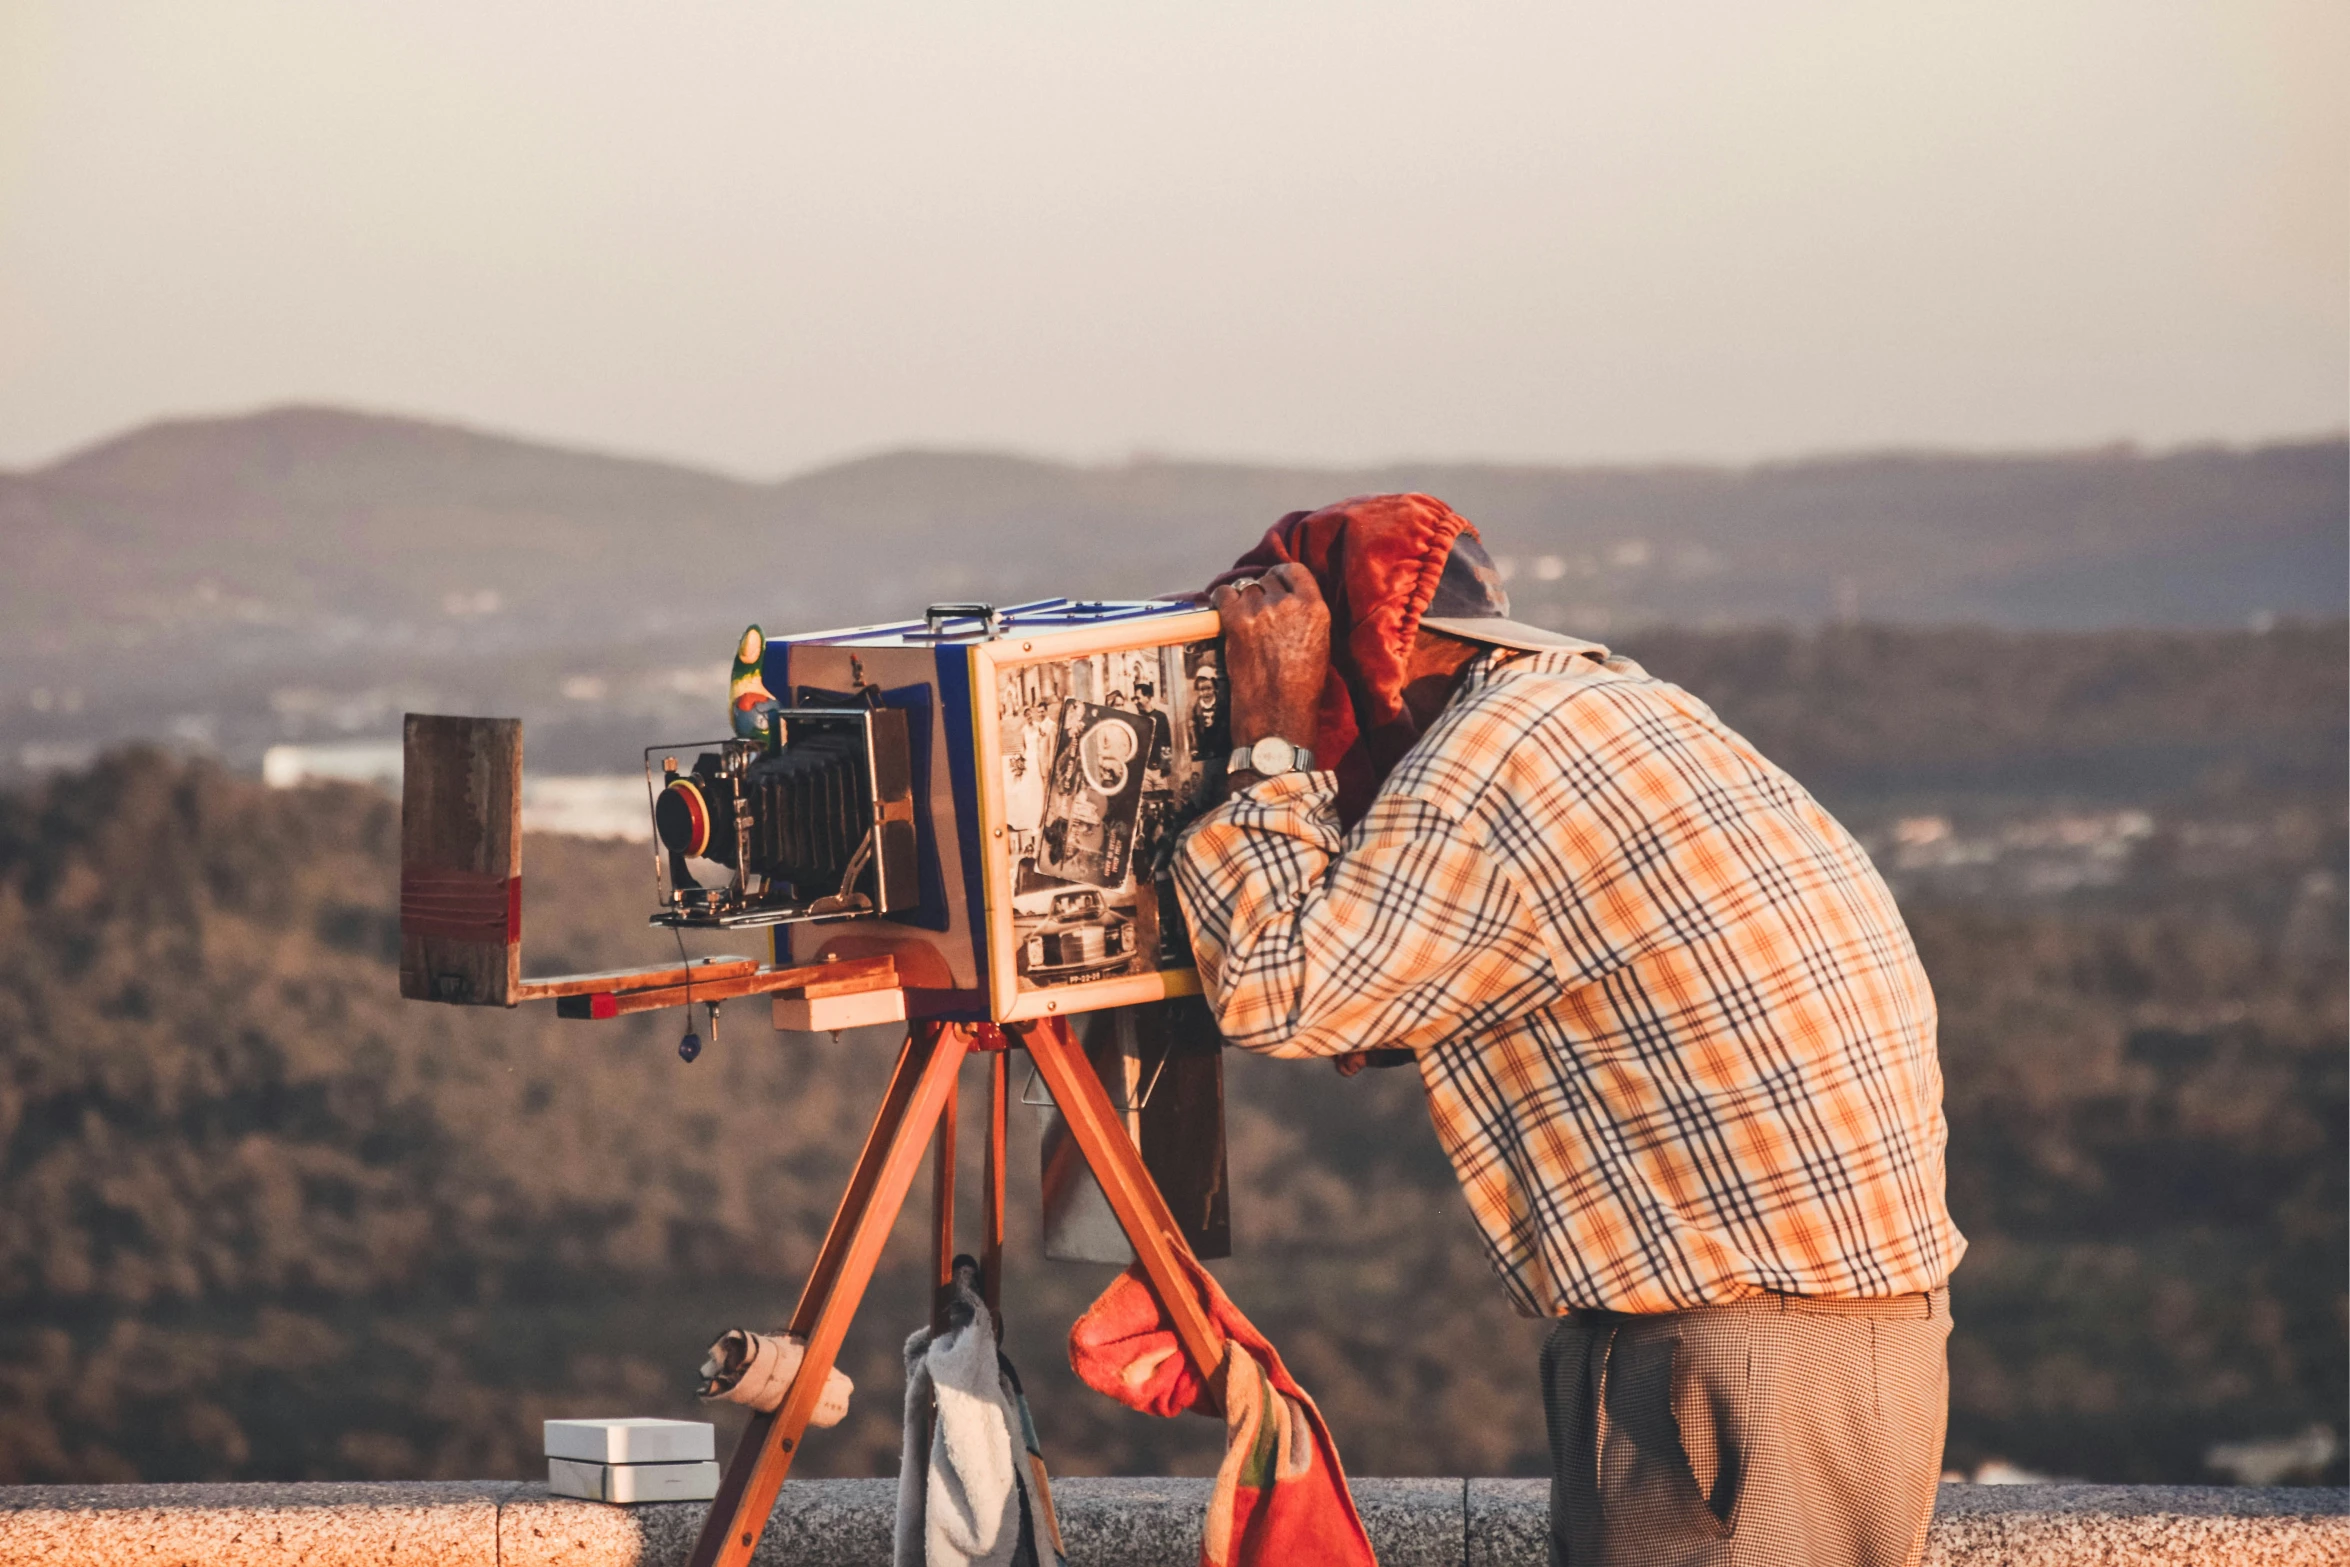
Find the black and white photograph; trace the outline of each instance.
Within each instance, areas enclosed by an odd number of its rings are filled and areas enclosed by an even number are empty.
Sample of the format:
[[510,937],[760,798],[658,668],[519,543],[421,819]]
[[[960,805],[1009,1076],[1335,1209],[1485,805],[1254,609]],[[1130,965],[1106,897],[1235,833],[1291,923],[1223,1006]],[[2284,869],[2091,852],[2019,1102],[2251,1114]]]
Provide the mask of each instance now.
[[1152,972],[1189,963],[1168,869],[1176,835],[1203,808],[1229,748],[1223,680],[1215,641],[1126,649],[1012,665],[999,670],[997,696],[1018,984],[1025,989]]

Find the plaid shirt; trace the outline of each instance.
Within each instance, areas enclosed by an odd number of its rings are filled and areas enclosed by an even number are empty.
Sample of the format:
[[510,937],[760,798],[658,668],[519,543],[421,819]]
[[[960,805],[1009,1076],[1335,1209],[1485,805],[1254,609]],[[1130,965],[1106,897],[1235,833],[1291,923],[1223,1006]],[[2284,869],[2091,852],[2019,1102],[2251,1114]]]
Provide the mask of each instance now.
[[1295,1058],[1401,1045],[1417,1051],[1434,1123],[1515,1305],[1530,1316],[1588,1307],[1651,1313],[1775,1293],[1876,1298],[1940,1286],[1965,1248],[1947,1212],[1935,1001],[1894,901],[1862,849],[1812,798],[1686,692],[1596,648],[1479,656],[1449,706],[1386,780],[1363,822],[1342,836],[1330,772],[1263,780],[1201,818],[1184,837],[1174,868],[1201,975],[1227,1038],[1258,1053]]

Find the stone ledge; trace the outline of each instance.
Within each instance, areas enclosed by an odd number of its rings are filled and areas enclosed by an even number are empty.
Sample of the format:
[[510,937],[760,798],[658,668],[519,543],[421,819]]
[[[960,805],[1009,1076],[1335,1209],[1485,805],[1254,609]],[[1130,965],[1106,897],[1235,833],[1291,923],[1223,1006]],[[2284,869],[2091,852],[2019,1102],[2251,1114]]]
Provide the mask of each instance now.
[[[511,1482],[0,1488],[0,1562],[21,1567],[485,1567],[683,1567],[702,1519],[701,1503],[622,1508],[549,1496],[543,1485]],[[2350,1490],[1954,1485],[1942,1487],[1925,1561],[1936,1566],[2067,1567],[2077,1563],[2230,1564],[2277,1567],[2350,1561]],[[1546,1567],[1547,1483],[1536,1479],[1358,1479],[1356,1499],[1384,1567]],[[1070,1558],[1082,1567],[1194,1567],[1207,1480],[1070,1478],[1055,1486]],[[758,1567],[880,1567],[888,1562],[895,1480],[794,1480],[787,1485],[757,1554]]]
[[2136,1487],[2077,1485],[1987,1486],[1945,1485],[1941,1489],[1925,1559],[1926,1564],[1999,1563],[2003,1567],[2057,1567],[2078,1562],[2227,1563],[2232,1567],[2286,1567],[2350,1561],[2350,1490],[2334,1488]]
[[0,1562],[31,1567],[136,1563],[141,1567],[335,1567],[361,1563],[384,1567],[498,1567],[501,1507],[530,1488],[515,1482],[414,1482],[0,1487]]
[[[1986,1486],[1950,1483],[1940,1487],[1924,1560],[1925,1567],[2049,1567],[2121,1563],[2154,1567],[2204,1567],[2223,1560],[2232,1567],[2337,1567],[2350,1559],[2350,1490],[2313,1488],[2151,1487],[2068,1485]],[[1471,1567],[1544,1567],[1549,1485],[1541,1480],[1478,1479],[1468,1481],[1467,1560]]]

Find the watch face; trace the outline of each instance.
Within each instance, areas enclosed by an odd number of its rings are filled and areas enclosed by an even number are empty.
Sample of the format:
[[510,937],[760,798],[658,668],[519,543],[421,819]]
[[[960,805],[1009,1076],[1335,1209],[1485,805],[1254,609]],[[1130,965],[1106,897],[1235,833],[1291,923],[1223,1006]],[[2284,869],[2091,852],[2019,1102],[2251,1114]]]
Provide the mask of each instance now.
[[1260,740],[1252,747],[1251,758],[1255,771],[1272,777],[1289,770],[1295,761],[1295,748],[1291,742],[1279,737],[1269,737]]

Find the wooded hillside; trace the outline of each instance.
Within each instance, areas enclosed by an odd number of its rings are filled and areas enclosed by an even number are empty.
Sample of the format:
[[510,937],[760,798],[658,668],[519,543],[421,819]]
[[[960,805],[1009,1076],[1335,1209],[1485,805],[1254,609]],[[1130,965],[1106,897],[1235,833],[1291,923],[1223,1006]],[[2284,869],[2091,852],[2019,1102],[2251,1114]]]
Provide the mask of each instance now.
[[[775,1036],[756,1007],[730,1013],[699,1063],[677,1061],[674,1015],[588,1023],[400,1003],[394,978],[397,807],[355,788],[271,792],[205,765],[128,751],[0,803],[0,1481],[529,1475],[538,1465],[538,1421],[554,1415],[694,1414],[686,1386],[704,1344],[727,1325],[771,1326],[787,1312],[889,1065],[890,1036]],[[1957,815],[2130,799],[2151,816],[2108,882],[2030,898],[1942,890],[1923,872],[1900,883],[1943,1009],[1954,1209],[1974,1248],[1956,1279],[1952,1464],[1999,1456],[2049,1472],[2108,1480],[2202,1480],[2208,1444],[2340,1420],[2346,1381],[2342,628],[2282,638],[2033,637],[1986,644],[1939,633],[1654,641],[1633,649],[1786,759],[1867,836],[1922,798]],[[1512,1318],[1485,1266],[1409,1072],[1334,1073],[1231,1054],[1228,1061],[1237,1256],[1217,1269],[1324,1406],[1357,1473],[1535,1474],[1544,1462],[1533,1366],[1542,1327]],[[1131,1415],[1073,1383],[1062,1335],[1110,1270],[1040,1261],[1036,1240],[1035,1127],[1016,1110],[1009,1335],[1055,1464],[1067,1472],[1206,1472],[1219,1428]],[[526,849],[528,968],[548,972],[655,959],[641,850],[538,838]],[[860,1389],[850,1422],[810,1443],[806,1473],[890,1473],[897,1447],[897,1344],[921,1319],[918,1225],[904,1225],[845,1360]]]

